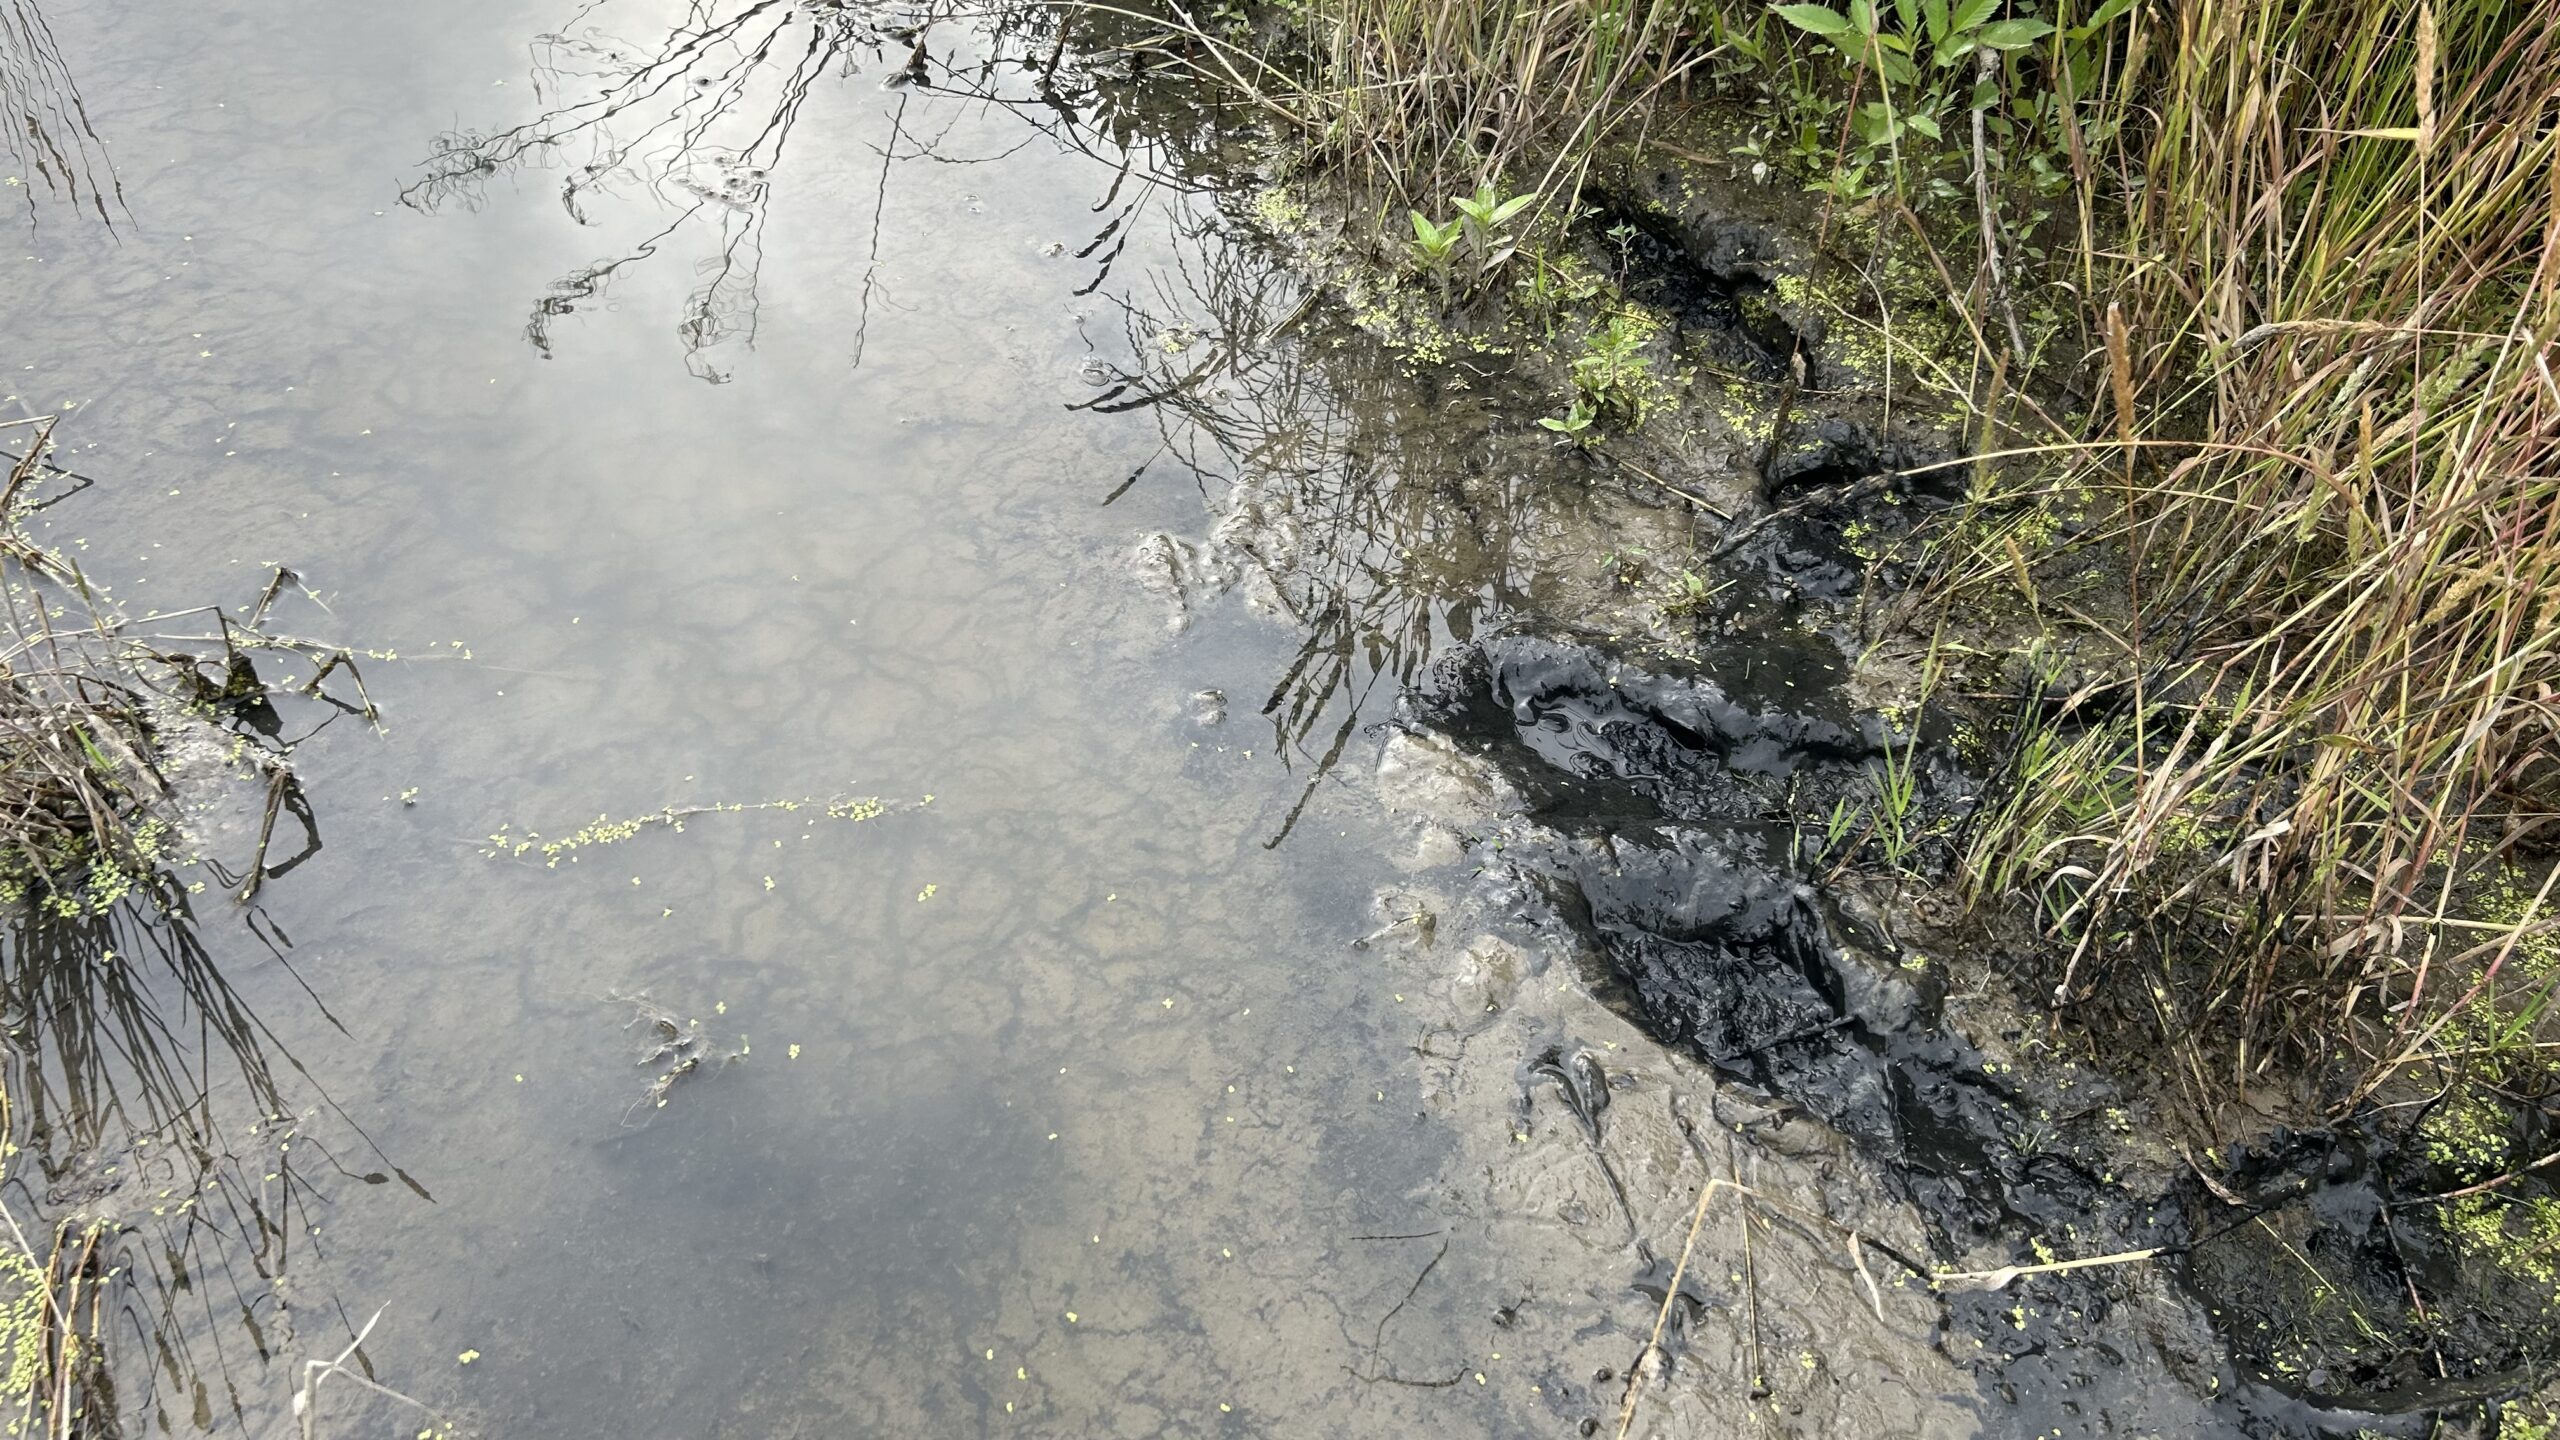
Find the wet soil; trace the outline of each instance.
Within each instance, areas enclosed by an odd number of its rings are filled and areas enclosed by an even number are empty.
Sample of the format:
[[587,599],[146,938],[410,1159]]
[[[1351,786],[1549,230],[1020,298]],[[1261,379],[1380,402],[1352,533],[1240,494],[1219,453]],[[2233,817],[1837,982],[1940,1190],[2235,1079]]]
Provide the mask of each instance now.
[[[1814,1122],[1845,1140],[1920,1225],[1926,1240],[1892,1257],[1916,1276],[2026,1269],[2005,1285],[1942,1282],[1936,1344],[1979,1378],[1986,1434],[2113,1433],[2124,1428],[2239,1434],[2433,1434],[2476,1413],[2479,1400],[2528,1390],[2550,1342],[2542,1295],[2482,1293],[2480,1277],[2455,1274],[2445,1239],[2423,1207],[2393,1208],[2446,1185],[2442,1174],[2409,1164],[2408,1136],[2361,1125],[2312,1134],[2277,1131],[2204,1171],[2160,1143],[2160,1114],[2111,1075],[2140,1067],[2091,1065],[2041,1043],[2047,1023],[1985,993],[1950,995],[1950,985],[1996,988],[1975,959],[1925,954],[1895,930],[1916,927],[1901,896],[1826,875],[1809,821],[1882,759],[1880,725],[1791,695],[1732,693],[1713,679],[1636,669],[1584,644],[1524,638],[1486,641],[1442,660],[1399,721],[1495,775],[1512,806],[1473,838],[1479,893],[1500,894],[1514,923],[1559,936],[1589,960],[1596,995],[1765,1106],[1741,1132]],[[2449,1327],[2407,1320],[2410,1288],[2468,1301]],[[2193,1392],[2166,1409],[2150,1366],[2183,1374]],[[2084,1270],[2032,1273],[2060,1258],[2122,1257]],[[1941,753],[1933,767],[1939,789],[1967,783]]]
[[[1872,613],[1902,586],[1891,541],[1964,500],[1959,441],[1945,426],[1899,424],[1857,393],[1868,380],[1806,311],[1774,299],[1817,269],[1804,220],[1684,167],[1637,167],[1642,201],[1601,190],[1588,228],[1611,239],[1624,292],[1670,319],[1676,351],[1784,388],[1773,437],[1747,465],[1728,444],[1723,533],[1709,552],[1730,598],[1688,616],[1695,644],[1629,643],[1549,613],[1446,658],[1408,696],[1397,723],[1489,768],[1516,803],[1504,827],[1479,834],[1474,858],[1518,900],[1513,919],[1569,934],[1592,958],[1594,991],[1645,1029],[1790,1116],[1812,1116],[1872,1160],[1930,1237],[1914,1269],[2029,1272],[1978,1295],[1949,1285],[1939,1342],[1981,1378],[1988,1431],[2036,1435],[2170,1424],[2128,1355],[2145,1350],[2197,1390],[2183,1426],[2245,1434],[2443,1434],[2493,1422],[2497,1401],[2532,1394],[2560,1344],[2549,1286],[2455,1245],[2441,1203],[2474,1176],[2431,1157],[2415,1118],[2368,1105],[2333,1125],[2194,1131],[2162,1109],[2164,1072],[2012,998],[2006,977],[2041,973],[2044,945],[2024,932],[1957,923],[1920,873],[1858,865],[1839,825],[1900,769],[1909,779],[1911,830],[1957,830],[1986,783],[1949,742],[1951,715],[1863,708],[1848,673],[1876,652]],[[1655,463],[1674,464],[1700,433],[1693,412],[1654,425]],[[2144,1290],[2178,1297],[2180,1324],[2126,1320]],[[2036,1273],[2059,1256],[2120,1256],[2120,1263]]]

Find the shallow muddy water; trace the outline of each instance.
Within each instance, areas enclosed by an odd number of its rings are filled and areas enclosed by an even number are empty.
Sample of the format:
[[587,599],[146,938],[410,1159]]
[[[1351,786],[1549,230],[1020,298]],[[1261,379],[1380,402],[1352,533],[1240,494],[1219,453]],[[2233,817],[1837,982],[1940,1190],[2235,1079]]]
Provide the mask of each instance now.
[[[1625,1371],[1667,1316],[1668,1376],[1642,1385],[1634,1434],[2193,1434],[2247,1424],[2196,1305],[2153,1276],[2065,1295],[1941,1301],[1892,1262],[2012,1264],[2020,1233],[1949,1237],[1857,1137],[1662,1048],[1600,994],[1601,952],[1500,849],[1593,843],[1404,693],[1485,632],[1588,602],[1618,548],[1678,543],[1686,513],[1618,503],[1486,394],[1408,379],[1320,311],[1262,242],[1222,122],[1035,27],[947,19],[914,41],[854,7],[488,0],[408,7],[57,4],[51,30],[121,187],[86,213],[38,178],[1,312],[11,416],[63,411],[61,463],[96,483],[48,512],[49,529],[133,609],[252,598],[277,562],[302,576],[294,627],[400,655],[366,669],[384,733],[342,716],[296,752],[320,846],[243,908],[203,894],[192,923],[18,944],[15,1207],[113,1219],[128,1272],[108,1340],[126,1432],[284,1434],[303,1367],[364,1335],[369,1374],[476,1435],[1562,1435],[1616,1432]],[[111,969],[119,1045],[87,1051],[33,971]],[[418,1412],[333,1383],[322,1433],[416,1433]],[[1748,1223],[1728,1192],[1692,1224],[1711,1175],[1771,1197]],[[1820,663],[1760,649],[1757,694]],[[676,808],[683,825],[582,828]]]

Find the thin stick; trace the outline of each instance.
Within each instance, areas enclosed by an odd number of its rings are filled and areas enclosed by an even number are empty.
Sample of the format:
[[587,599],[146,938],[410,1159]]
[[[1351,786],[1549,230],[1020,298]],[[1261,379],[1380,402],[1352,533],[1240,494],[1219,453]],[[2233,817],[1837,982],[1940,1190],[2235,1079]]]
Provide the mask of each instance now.
[[[1974,178],[1981,237],[1990,292],[2002,312],[2013,348],[2021,367],[2030,362],[2027,348],[2015,313],[2001,260],[1988,174],[1985,109],[1975,105],[1971,113]],[[1978,49],[1977,83],[1988,87],[1996,78],[2000,64],[1998,51],[1987,46]]]
[[388,1307],[377,1309],[347,1346],[332,1361],[307,1361],[305,1382],[294,1396],[293,1407],[298,1417],[303,1440],[312,1440],[316,1433],[317,1415],[315,1401],[318,1384],[332,1376],[341,1376],[384,1397],[405,1403],[431,1416],[439,1414],[433,1408],[412,1397],[384,1386],[362,1375],[344,1368],[346,1362],[360,1347]]
[[1638,1392],[1645,1364],[1660,1352],[1661,1341],[1673,1306],[1678,1300],[1681,1284],[1711,1200],[1719,1189],[1740,1189],[1734,1182],[1710,1176],[1703,1188],[1693,1212],[1684,1243],[1647,1345],[1629,1371],[1616,1434],[1618,1440],[1624,1440],[1632,1427]]
[[1848,1249],[1854,1265],[1865,1286],[1872,1310],[1880,1324],[1885,1322],[1879,1286],[1865,1260],[1861,1238],[1854,1230],[1848,1235]]
[[272,771],[264,817],[248,878],[236,899],[245,904],[257,894],[265,877],[265,861],[290,771],[279,761]]
[[[1747,1303],[1748,1345],[1752,1373],[1749,1388],[1750,1397],[1756,1402],[1767,1395],[1768,1387],[1761,1342],[1760,1307],[1756,1273],[1756,1256],[1751,1227],[1752,1216],[1748,1204],[1736,1208],[1741,1227]],[[1728,1135],[1728,1166],[1736,1189],[1747,1194],[1740,1182],[1737,1143]],[[1759,1410],[1755,1403],[1755,1419]]]
[[1999,1290],[2021,1277],[2140,1262],[2155,1258],[2165,1252],[2165,1246],[2034,1265],[2001,1267],[1989,1270],[1939,1273],[1929,1277],[1936,1288]]

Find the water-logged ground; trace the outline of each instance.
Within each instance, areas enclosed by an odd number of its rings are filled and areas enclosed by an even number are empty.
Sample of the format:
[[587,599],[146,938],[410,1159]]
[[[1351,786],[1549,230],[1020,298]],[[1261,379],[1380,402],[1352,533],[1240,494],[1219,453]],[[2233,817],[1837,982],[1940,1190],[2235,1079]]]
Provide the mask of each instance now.
[[[1562,1435],[1616,1432],[1624,1372],[1667,1313],[1670,1382],[1644,1387],[1635,1433],[1866,1435],[2192,1433],[2236,1420],[2196,1305],[2136,1272],[2029,1317],[2022,1293],[1943,1304],[1894,1262],[2008,1264],[2017,1246],[1943,1234],[1840,1113],[1786,1114],[1662,1049],[1592,994],[1598,950],[1492,847],[1596,843],[1441,733],[1464,696],[1397,708],[1429,666],[1517,616],[1588,606],[1621,550],[1677,543],[1689,514],[1622,504],[1480,392],[1409,381],[1320,312],[1247,229],[1218,123],[1143,92],[1126,55],[1056,55],[1052,34],[946,20],[915,46],[855,6],[484,0],[56,5],[51,31],[122,186],[97,216],[37,192],[0,308],[10,415],[64,412],[62,463],[97,483],[47,515],[131,610],[250,596],[283,561],[327,604],[288,596],[294,627],[399,654],[366,670],[386,733],[342,716],[296,755],[322,845],[244,909],[197,896],[199,957],[164,969],[149,932],[112,934],[132,1042],[92,1059],[20,1007],[18,1212],[114,1218],[130,1273],[109,1338],[128,1433],[282,1434],[304,1359],[333,1357],[370,1318],[369,1371],[474,1434]],[[412,1433],[425,1419],[333,1382],[322,1433]],[[547,864],[544,848],[604,816],[805,799],[588,839]],[[702,1061],[652,1097],[658,1014]],[[1768,1197],[1748,1226],[1729,1191],[1688,1239],[1711,1174]],[[1760,690],[1819,665],[1755,650]]]

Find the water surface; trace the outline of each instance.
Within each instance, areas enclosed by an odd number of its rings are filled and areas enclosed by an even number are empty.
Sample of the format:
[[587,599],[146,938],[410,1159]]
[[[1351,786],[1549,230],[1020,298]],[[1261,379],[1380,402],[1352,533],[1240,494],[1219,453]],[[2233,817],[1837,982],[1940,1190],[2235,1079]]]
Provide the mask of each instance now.
[[[1718,1153],[1715,1086],[1586,996],[1572,952],[1505,938],[1439,819],[1492,792],[1378,728],[1434,653],[1598,577],[1622,529],[1660,543],[1688,519],[1600,506],[1572,464],[1475,391],[1409,377],[1324,321],[1252,225],[1248,116],[1209,112],[1127,52],[1059,46],[1047,16],[931,25],[848,6],[482,0],[409,7],[212,3],[57,6],[53,30],[121,184],[120,204],[37,204],[4,305],[14,413],[64,412],[65,463],[97,483],[47,517],[132,609],[252,596],[277,562],[303,576],[293,624],[401,657],[368,667],[383,733],[341,718],[296,754],[322,845],[242,912],[212,893],[137,986],[168,1023],[88,1068],[38,1046],[15,1083],[89,1116],[53,1174],[14,1177],[42,1215],[85,1206],[127,1224],[136,1278],[111,1340],[129,1430],[277,1434],[301,1366],[365,1332],[370,1372],[476,1434],[1560,1434],[1617,1423],[1615,1377],[1654,1328],[1706,1174],[1825,1197],[1922,1247],[1836,1139]],[[1915,1293],[1879,1293],[1826,1232],[1744,1234],[1723,1217],[1682,1276],[1676,1423],[1856,1434],[1974,1432],[1974,1388]],[[1614,1087],[1612,1160],[1568,1093],[1586,1051]],[[420,1419],[340,1386],[345,1433]],[[687,818],[555,852],[544,843],[673,807]],[[656,1016],[703,1060],[660,1090]]]

